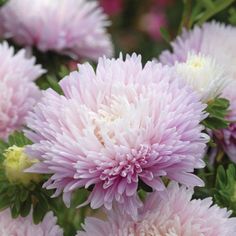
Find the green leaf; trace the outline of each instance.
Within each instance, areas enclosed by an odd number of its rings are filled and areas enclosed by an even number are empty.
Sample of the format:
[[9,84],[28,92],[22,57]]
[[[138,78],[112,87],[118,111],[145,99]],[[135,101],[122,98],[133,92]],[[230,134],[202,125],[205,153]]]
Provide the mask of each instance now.
[[232,8],[234,7],[230,8],[229,13],[229,21],[232,25],[236,25],[236,8]]
[[39,224],[42,220],[46,213],[47,213],[48,209],[45,208],[38,203],[38,204],[35,205],[33,209],[33,220],[35,224]]
[[25,217],[30,213],[31,207],[31,201],[30,196],[26,201],[22,203],[20,211],[20,215],[23,217]]
[[169,44],[171,39],[169,33],[166,28],[162,27],[161,26],[160,31],[161,35],[164,40]]
[[2,210],[8,207],[11,201],[11,200],[7,194],[1,194],[0,197],[0,210]]
[[207,8],[203,14],[202,15],[202,16],[197,23],[197,24],[201,25],[209,19],[218,13],[222,11],[231,5],[235,0],[219,0],[214,2],[214,7],[212,6]]
[[63,92],[59,84],[58,83],[57,79],[53,76],[52,75],[48,75],[47,78],[48,83],[49,83],[51,88],[59,94],[62,95],[63,93]]
[[7,0],[0,0],[0,7],[7,3]]
[[25,147],[23,146],[33,143],[30,140],[25,137],[23,132],[19,132],[17,131],[15,132],[9,136],[8,141],[8,145],[11,146],[15,145],[19,147]]
[[11,213],[12,218],[17,218],[18,217],[20,213],[20,209],[14,204],[10,207]]
[[229,123],[225,118],[229,111],[228,109],[229,109],[230,104],[228,100],[224,98],[217,98],[210,102],[209,101],[207,108],[204,110],[208,113],[208,117],[202,122],[205,127],[211,129],[211,130],[215,130],[219,129],[226,128],[228,127]]
[[227,208],[232,210],[233,211],[233,215],[236,216],[236,167],[234,164],[230,164],[226,170],[221,166],[218,167],[217,172],[216,178],[215,189],[214,198],[217,204],[222,207],[227,207]]
[[20,196],[19,197],[21,202],[25,202],[28,197],[29,193],[26,189],[22,188],[21,187]]
[[47,199],[41,194],[37,194],[36,196],[38,200],[38,202],[34,205],[33,212],[33,220],[35,224],[36,224],[40,223],[45,215],[48,211],[49,210],[48,203]]
[[60,68],[60,70],[58,74],[59,74],[60,78],[64,78],[65,76],[69,74],[70,71],[69,70],[65,65],[62,65]]

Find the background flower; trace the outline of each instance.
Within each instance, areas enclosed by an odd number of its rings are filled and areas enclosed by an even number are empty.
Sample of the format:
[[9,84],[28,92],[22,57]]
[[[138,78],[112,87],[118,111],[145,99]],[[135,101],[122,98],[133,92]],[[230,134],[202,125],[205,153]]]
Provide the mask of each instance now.
[[173,65],[177,62],[185,62],[187,59],[188,53],[199,53],[204,56],[209,56],[215,60],[218,64],[220,66],[225,69],[227,73],[232,79],[236,79],[236,69],[235,65],[236,61],[236,49],[235,45],[236,31],[236,27],[235,27],[221,23],[214,22],[204,23],[201,27],[195,26],[193,30],[189,31],[183,30],[182,35],[178,36],[171,44],[174,53],[166,50],[160,56],[160,61],[165,64]]
[[83,227],[85,232],[78,232],[77,236],[90,236],[94,235],[101,236],[105,235],[112,236],[145,235],[150,235],[157,236],[166,235],[197,236],[201,235],[208,236],[230,236],[236,234],[236,218],[229,218],[231,212],[229,212],[225,209],[221,209],[216,205],[212,205],[212,200],[209,198],[202,200],[191,200],[193,193],[193,191],[184,187],[180,187],[175,183],[170,183],[166,192],[161,194],[157,193],[152,193],[148,198],[143,208],[139,212],[139,218],[135,221],[128,217],[130,216],[125,216],[117,209],[113,213],[109,212],[107,221],[100,220],[95,218],[87,218]]
[[114,15],[118,14],[122,11],[124,3],[123,4],[123,0],[99,0],[101,5],[106,13],[110,15]]
[[110,56],[112,53],[112,47],[110,37],[106,32],[105,27],[109,25],[106,15],[102,13],[102,8],[99,7],[97,1],[80,0],[59,0],[55,1],[47,0],[34,0],[33,2],[30,0],[10,0],[1,10],[0,14],[1,24],[3,24],[4,30],[5,31],[4,36],[7,38],[11,38],[20,45],[35,46],[40,50],[44,52],[50,50],[69,55],[74,57],[77,56],[84,58],[92,59],[96,60],[100,56],[105,55]]
[[159,64],[147,63],[143,69],[140,56],[134,55],[123,60],[121,56],[118,60],[100,59],[96,71],[89,64],[79,65],[79,72],[73,72],[59,83],[65,95],[61,96],[50,89],[44,93],[44,97],[29,116],[27,124],[30,129],[25,134],[35,143],[27,148],[30,156],[40,159],[40,163],[36,164],[31,168],[31,172],[53,174],[48,182],[43,185],[49,189],[56,189],[55,197],[63,191],[65,203],[69,203],[71,192],[80,187],[92,187],[93,189],[88,200],[93,208],[98,208],[105,204],[106,209],[111,209],[113,201],[117,201],[131,214],[135,215],[137,208],[142,204],[137,197],[138,185],[140,181],[159,191],[165,188],[160,177],[164,176],[190,186],[203,184],[201,180],[192,174],[194,168],[201,168],[205,165],[202,159],[207,139],[206,135],[201,132],[203,127],[198,123],[207,116],[203,112],[205,105],[199,102],[199,97],[191,90],[178,81],[175,74],[167,67],[163,67]]
[[35,58],[26,58],[25,54],[25,50],[21,50],[16,54],[14,56],[14,49],[5,42],[0,45],[0,111],[0,138],[7,139],[8,135],[12,132],[21,128],[24,124],[26,115],[40,97],[40,92],[36,85],[35,85],[33,81],[45,72],[39,65],[35,65]]
[[221,94],[223,90],[229,83],[230,80],[225,71],[224,67],[221,67],[212,57],[208,56],[202,56],[201,54],[197,54],[189,53],[187,57],[186,62],[175,62],[174,68],[178,74],[180,78],[181,78],[194,90],[198,92],[201,97],[202,101],[207,103],[213,100]]
[[12,219],[11,214],[9,209],[7,209],[1,212],[0,213],[0,235],[5,236],[33,236],[31,235],[40,236],[46,235],[49,236],[63,236],[63,232],[61,228],[58,226],[56,224],[57,219],[54,217],[52,212],[47,213],[42,222],[37,225],[34,224],[32,219],[32,215],[31,214],[26,217],[19,217],[15,219]]
[[155,9],[153,11],[153,9],[151,10],[141,18],[140,25],[144,32],[147,32],[150,37],[154,40],[159,40],[163,39],[161,37],[160,28],[162,27],[166,27],[167,23],[165,14],[162,13],[164,12],[161,12]]

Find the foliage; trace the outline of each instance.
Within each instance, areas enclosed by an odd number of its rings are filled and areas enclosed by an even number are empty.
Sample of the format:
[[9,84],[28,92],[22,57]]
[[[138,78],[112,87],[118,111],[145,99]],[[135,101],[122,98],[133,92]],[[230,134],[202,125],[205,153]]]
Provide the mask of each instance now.
[[225,118],[228,112],[228,111],[230,104],[228,100],[224,98],[217,98],[210,102],[209,102],[207,107],[205,111],[208,113],[208,117],[203,121],[204,126],[209,129],[214,130],[223,128],[227,128],[229,123]]
[[224,168],[222,165],[218,167],[216,178],[214,198],[217,204],[222,207],[227,207],[227,208],[232,210],[233,211],[233,215],[236,216],[236,167],[234,164],[230,164],[226,170]]

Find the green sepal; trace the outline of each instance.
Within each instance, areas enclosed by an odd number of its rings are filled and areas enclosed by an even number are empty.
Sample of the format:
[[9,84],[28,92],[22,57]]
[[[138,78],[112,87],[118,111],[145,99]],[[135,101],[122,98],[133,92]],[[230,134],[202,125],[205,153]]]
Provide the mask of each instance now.
[[209,102],[207,107],[205,110],[208,114],[208,116],[202,123],[205,127],[210,129],[212,130],[216,130],[224,128],[227,128],[229,124],[229,121],[225,120],[227,119],[225,118],[229,111],[230,102],[227,99],[223,98],[217,98],[212,101]]

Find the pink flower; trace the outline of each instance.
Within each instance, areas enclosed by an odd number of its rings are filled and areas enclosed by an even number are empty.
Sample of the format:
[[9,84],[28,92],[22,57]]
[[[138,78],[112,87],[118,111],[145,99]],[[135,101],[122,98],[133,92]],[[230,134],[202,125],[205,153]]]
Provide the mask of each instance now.
[[108,15],[114,15],[118,14],[122,11],[123,7],[123,0],[100,0],[100,3],[104,10]]
[[[228,26],[212,21],[214,22],[206,23],[201,27],[196,26],[193,30],[188,32],[186,31],[171,44],[173,49],[173,53],[166,51],[161,54],[160,59],[163,64],[173,65],[177,62],[182,62],[186,61],[189,52],[200,53],[200,54],[209,56],[217,62],[218,68],[222,68],[226,75],[226,77],[236,82],[236,69],[235,65],[236,59],[236,48],[235,44],[236,32],[236,27],[228,25]],[[221,96],[229,99],[231,103],[231,111],[228,117],[226,117],[231,123],[228,129],[220,130],[214,133],[218,139],[219,144],[221,145],[232,161],[236,162],[236,127],[235,123],[236,119],[236,104],[235,85],[236,85],[233,81],[223,92]],[[218,83],[214,83],[215,86]]]
[[50,50],[54,51],[74,57],[79,57],[97,60],[98,57],[104,55],[110,56],[112,53],[112,46],[109,35],[107,33],[105,27],[110,24],[107,19],[107,16],[104,14],[96,1],[80,0],[58,0],[54,1],[50,0],[11,0],[0,10],[0,18],[4,28],[5,28],[5,37],[11,38],[20,45],[35,46],[40,50],[44,52]]
[[33,81],[39,77],[44,71],[39,65],[35,65],[35,58],[26,58],[25,54],[25,50],[21,50],[16,54],[14,56],[14,49],[5,42],[0,45],[0,111],[0,139],[7,139],[8,135],[12,132],[16,130],[21,129],[25,122],[25,118],[27,114],[32,108],[40,96],[40,92],[38,88]]
[[145,32],[146,31],[149,35],[149,36],[155,40],[160,40],[161,38],[160,29],[161,27],[165,27],[167,23],[166,24],[166,19],[165,14],[161,12],[157,12],[152,10],[153,11],[151,11],[142,17],[141,26]]
[[26,217],[19,217],[15,219],[11,218],[11,214],[9,209],[7,209],[1,212],[0,213],[0,235],[3,236],[44,236],[42,235],[49,236],[63,236],[63,232],[61,228],[57,225],[56,224],[57,219],[54,217],[52,212],[48,212],[41,223],[35,225],[32,220],[32,214],[31,214]]
[[123,214],[117,209],[114,211],[108,213],[108,220],[105,221],[91,217],[87,218],[83,227],[85,232],[81,231],[77,232],[77,236],[105,236],[128,236],[132,235],[139,236],[145,235],[156,236],[198,236],[202,235],[207,236],[229,236],[236,235],[236,218],[229,218],[231,212],[229,212],[225,209],[221,209],[216,205],[212,205],[212,200],[209,198],[202,200],[191,200],[193,193],[193,191],[184,187],[180,187],[175,183],[170,183],[167,189],[167,191],[161,194],[157,193],[152,193],[146,200],[146,202],[143,208],[139,210],[138,220],[134,220],[128,216]]
[[41,173],[53,174],[49,180],[43,186],[49,189],[56,189],[55,196],[63,192],[64,200],[68,206],[73,191],[79,187],[93,188],[87,203],[91,203],[93,209],[103,206],[111,210],[113,202],[117,202],[134,216],[141,203],[137,196],[138,185],[141,181],[155,190],[162,191],[165,187],[161,179],[162,175],[189,186],[203,185],[202,181],[192,173],[195,168],[201,168],[205,165],[202,159],[206,145],[207,137],[201,132],[203,128],[199,123],[207,116],[203,111],[205,107],[194,92],[179,82],[170,68],[149,62],[143,68],[140,56],[132,55],[123,60],[121,56],[118,60],[104,58],[99,60],[96,73],[89,64],[79,65],[79,72],[73,72],[59,83],[65,95],[59,95],[50,89],[44,93],[43,99],[38,104],[28,118],[28,126],[30,130],[25,134],[35,143],[28,147],[28,153],[33,157],[38,158],[40,162],[32,167],[30,171]]
[[183,30],[182,35],[177,37],[171,44],[173,52],[168,51],[164,51],[160,56],[160,61],[164,64],[173,65],[177,62],[185,62],[187,59],[189,53],[200,54],[204,56],[209,56],[215,60],[220,66],[225,68],[225,71],[232,77],[230,78],[236,79],[236,68],[233,62],[236,62],[236,49],[235,45],[236,31],[236,27],[220,23],[214,22],[205,23],[202,27],[197,26],[196,25],[192,31]]
[[226,118],[230,123],[228,128],[226,129],[219,130],[214,133],[219,143],[224,150],[232,161],[236,163],[236,95],[235,91],[236,85],[236,81],[233,81],[224,91],[222,95],[222,97],[223,97],[227,98],[230,102],[230,107],[229,109],[230,111]]

